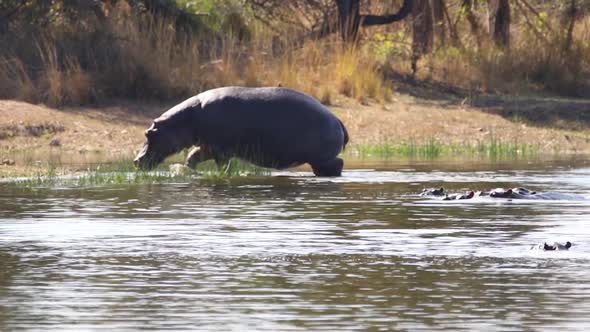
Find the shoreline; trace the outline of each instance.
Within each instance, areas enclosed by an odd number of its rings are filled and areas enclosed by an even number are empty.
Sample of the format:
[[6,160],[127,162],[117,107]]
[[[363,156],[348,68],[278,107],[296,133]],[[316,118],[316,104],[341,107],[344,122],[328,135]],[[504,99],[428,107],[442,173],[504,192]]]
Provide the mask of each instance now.
[[[481,157],[519,157],[541,155],[567,155],[590,154],[590,131],[584,122],[568,124],[571,129],[564,129],[564,122],[548,123],[544,126],[528,122],[517,116],[519,111],[531,113],[525,106],[531,103],[525,100],[524,105],[515,102],[516,98],[507,98],[506,107],[502,110],[500,99],[487,103],[493,105],[493,111],[483,106],[472,106],[464,101],[434,100],[396,93],[391,101],[385,104],[373,103],[364,105],[343,96],[334,97],[330,109],[343,121],[349,133],[351,140],[345,152],[348,156],[385,158],[414,157],[430,158],[472,156]],[[38,161],[48,166],[52,158],[60,160],[67,159],[69,164],[101,163],[128,158],[140,148],[144,140],[143,133],[154,119],[175,103],[140,103],[129,101],[113,102],[110,106],[94,107],[73,107],[58,109],[12,100],[0,100],[0,178],[29,174],[25,169]],[[542,104],[540,98],[536,106],[538,115],[554,110],[554,114],[564,113],[573,104],[581,115],[585,115],[586,105],[590,111],[590,100],[565,101],[556,109],[554,99],[547,97],[547,104]],[[470,104],[484,104],[476,100]],[[513,114],[509,118],[501,112]],[[538,105],[544,105],[546,109],[540,109]]]

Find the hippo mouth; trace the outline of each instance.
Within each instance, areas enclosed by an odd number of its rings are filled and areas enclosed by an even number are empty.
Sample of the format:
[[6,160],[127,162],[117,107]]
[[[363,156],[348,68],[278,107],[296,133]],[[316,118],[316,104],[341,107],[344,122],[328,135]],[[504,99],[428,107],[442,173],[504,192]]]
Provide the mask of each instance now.
[[152,169],[162,162],[165,158],[164,156],[156,154],[148,149],[148,144],[145,144],[141,151],[138,153],[133,162],[136,167],[142,170],[150,170]]

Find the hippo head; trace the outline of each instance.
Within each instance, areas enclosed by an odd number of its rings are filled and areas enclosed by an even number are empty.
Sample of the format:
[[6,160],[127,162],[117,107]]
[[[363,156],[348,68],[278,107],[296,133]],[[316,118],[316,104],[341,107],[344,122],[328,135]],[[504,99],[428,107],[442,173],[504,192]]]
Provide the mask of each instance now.
[[148,170],[153,168],[162,162],[165,158],[186,148],[196,143],[194,124],[194,112],[189,108],[179,108],[175,107],[165,113],[153,122],[153,124],[145,131],[146,141],[143,147],[134,160],[135,166],[144,170]]
[[513,197],[513,191],[512,189],[496,188],[490,192],[490,197],[505,198],[511,198],[512,195]]
[[420,196],[444,196],[446,193],[444,188],[442,187],[440,188],[425,188],[420,194]]

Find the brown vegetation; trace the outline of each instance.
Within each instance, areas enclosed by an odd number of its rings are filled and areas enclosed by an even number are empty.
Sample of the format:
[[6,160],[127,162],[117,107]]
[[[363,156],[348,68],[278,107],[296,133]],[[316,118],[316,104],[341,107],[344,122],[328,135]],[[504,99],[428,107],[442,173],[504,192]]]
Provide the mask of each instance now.
[[[289,25],[278,26],[283,30],[273,30],[251,18],[247,26],[242,16],[228,15],[217,31],[205,28],[203,24],[195,21],[201,28],[188,31],[179,27],[179,16],[155,15],[153,11],[137,11],[124,1],[113,1],[114,6],[104,7],[98,16],[96,10],[80,12],[73,19],[67,7],[55,7],[52,12],[63,13],[43,24],[43,30],[17,24],[0,29],[1,44],[10,46],[0,51],[0,98],[13,98],[57,106],[86,104],[114,97],[149,99],[167,99],[188,96],[207,88],[223,85],[282,85],[304,90],[327,102],[335,95],[343,94],[364,102],[371,99],[386,102],[395,86],[388,73],[416,74],[417,79],[441,81],[476,93],[487,92],[527,93],[541,89],[567,95],[587,96],[590,84],[590,18],[582,14],[584,6],[561,9],[545,8],[541,1],[537,7],[528,9],[529,3],[519,0],[507,8],[507,2],[497,1],[495,27],[488,33],[483,15],[490,9],[472,5],[472,1],[440,1],[420,0],[424,7],[414,7],[414,19],[397,24],[362,30],[363,36],[358,44],[342,45],[341,38],[309,39],[301,42],[301,33],[289,33]],[[389,6],[381,4],[360,9],[376,13],[393,11]],[[424,19],[425,11],[433,11],[434,19]],[[499,15],[508,19],[497,24]],[[19,28],[25,38],[14,34]],[[500,47],[509,43],[511,48]]]

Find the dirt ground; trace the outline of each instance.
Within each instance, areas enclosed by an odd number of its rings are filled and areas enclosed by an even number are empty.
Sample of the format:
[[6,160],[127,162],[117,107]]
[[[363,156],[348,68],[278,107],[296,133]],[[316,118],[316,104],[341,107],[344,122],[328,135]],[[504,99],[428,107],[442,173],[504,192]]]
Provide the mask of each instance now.
[[[389,104],[383,105],[347,105],[331,108],[340,116],[350,132],[353,144],[412,141],[421,142],[433,139],[444,144],[467,144],[488,143],[495,140],[505,143],[538,144],[543,152],[552,153],[556,151],[563,153],[583,153],[590,152],[590,127],[577,122],[554,119],[539,124],[519,115],[525,109],[523,105],[518,104],[509,108],[503,108],[497,104],[488,107],[474,106],[460,100],[454,102],[424,99],[398,93]],[[585,109],[590,113],[590,100]]]
[[[450,144],[489,142],[494,139],[502,142],[540,144],[542,151],[550,153],[590,153],[590,132],[585,116],[590,114],[590,100],[527,99],[510,98],[503,100],[499,98],[485,99],[433,98],[397,92],[388,104],[369,103],[365,106],[344,97],[335,97],[330,107],[342,120],[348,129],[352,144],[369,144],[435,140]],[[74,107],[58,109],[11,100],[0,100],[0,174],[14,173],[9,170],[16,166],[10,156],[23,151],[38,155],[53,151],[74,156],[79,155],[97,154],[106,159],[132,156],[144,142],[143,132],[150,124],[152,120],[174,104],[140,104],[127,101],[112,101],[110,106],[92,107]]]

